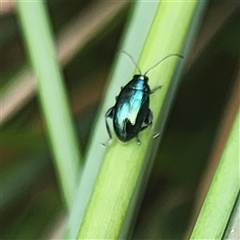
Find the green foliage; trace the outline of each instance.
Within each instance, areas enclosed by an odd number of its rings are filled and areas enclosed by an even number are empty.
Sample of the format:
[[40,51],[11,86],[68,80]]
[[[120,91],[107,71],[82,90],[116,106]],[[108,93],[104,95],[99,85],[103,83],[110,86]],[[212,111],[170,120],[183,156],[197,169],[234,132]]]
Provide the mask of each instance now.
[[[125,221],[129,220],[128,212],[135,208],[136,203],[132,202],[133,195],[136,195],[136,188],[143,189],[137,184],[141,181],[141,176],[145,174],[149,169],[150,161],[144,157],[152,153],[150,142],[152,133],[148,130],[139,135],[143,140],[140,148],[134,140],[125,145],[119,144],[115,138],[107,148],[106,153],[96,180],[89,203],[85,210],[82,222],[79,230],[78,239],[98,238],[105,239],[111,238],[116,240],[120,235],[126,238],[127,230],[124,234],[122,229]],[[185,42],[188,40],[186,31],[190,31],[191,22],[198,5],[197,2],[190,4],[182,4],[160,3],[155,14],[152,24],[146,38],[139,62],[142,69],[147,69],[151,66],[170,53],[181,53]],[[149,74],[151,80],[150,84],[152,88],[161,84],[165,86],[160,94],[154,94],[151,98],[151,107],[155,116],[160,111],[164,116],[165,119],[169,109],[165,109],[164,113],[162,113],[162,105],[164,101],[168,103],[168,107],[170,106],[169,97],[165,97],[174,94],[176,84],[172,84],[171,90],[169,86],[176,68],[176,63],[179,59],[169,59]],[[174,26],[184,17],[184,20],[177,31]],[[164,70],[164,81],[158,79],[159,73]],[[135,37],[130,39],[126,39],[126,42],[130,41],[135,42]],[[138,17],[138,25],[141,25],[142,18]],[[169,27],[169,18],[172,22],[172,28]],[[165,42],[161,44],[161,39],[165,39]],[[163,129],[164,121],[162,121],[161,129]],[[178,35],[178,41],[173,41]],[[124,42],[122,49],[126,49]],[[163,47],[159,51],[159,44]],[[116,72],[120,71],[116,65]],[[82,202],[81,197],[77,202]],[[70,238],[67,234],[65,238]],[[172,15],[176,17],[173,20]],[[158,55],[154,54],[158,51]],[[145,16],[147,11],[144,11]],[[80,220],[83,217],[79,216]],[[100,115],[102,117],[103,111]]]
[[[224,238],[229,239],[237,233],[239,210],[236,197],[239,192],[239,143],[236,113],[237,99],[234,95],[239,67],[239,22],[240,10],[236,0],[226,3],[212,0],[207,5],[207,1],[178,2],[162,1],[158,2],[140,1],[130,2],[78,1],[18,2],[16,11],[12,11],[8,2],[3,2],[1,6],[1,98],[1,189],[0,208],[2,219],[1,239],[60,239],[65,231],[64,239],[73,239],[91,237],[130,239],[187,239],[192,234],[192,238],[221,238],[226,228],[226,223],[230,219]],[[148,74],[151,88],[163,84],[163,88],[150,97],[154,118],[154,127],[139,134],[142,145],[138,146],[135,140],[123,145],[115,138],[106,149],[100,145],[108,139],[104,121],[104,113],[113,105],[121,87],[129,81],[134,73],[134,66],[120,50],[124,50],[133,56],[143,72],[167,55],[173,53],[182,53],[185,59],[170,58],[162,63]],[[82,173],[78,157],[79,147],[85,163]],[[70,217],[62,226],[58,225],[64,214]],[[152,133],[161,132],[159,139],[151,139]],[[55,55],[55,44],[57,49],[58,60],[63,70],[62,74]],[[229,102],[235,103],[235,110],[229,111]],[[228,118],[228,122],[224,125],[222,119]],[[33,74],[37,76],[37,88]],[[66,214],[66,202],[70,211]],[[70,114],[74,117],[74,128]],[[58,40],[54,45],[53,36]],[[71,113],[67,105],[70,101]],[[219,151],[219,142],[223,143]],[[217,151],[217,157],[211,158]],[[32,65],[33,73],[29,70]]]
[[61,186],[63,198],[70,209],[76,187],[77,177],[79,173],[79,165],[80,163],[78,147],[71,121],[70,113],[67,104],[66,96],[62,78],[56,59],[56,55],[51,32],[44,2],[28,2],[18,1],[18,8],[19,16],[22,28],[31,62],[33,68],[37,78],[39,95],[48,130],[51,145],[54,156],[56,168],[58,172],[59,184]]
[[239,167],[239,112],[238,112],[231,131],[229,135],[228,139],[218,166],[205,199],[190,239],[221,239],[223,235],[225,229],[239,192],[240,187],[239,182],[240,176]]

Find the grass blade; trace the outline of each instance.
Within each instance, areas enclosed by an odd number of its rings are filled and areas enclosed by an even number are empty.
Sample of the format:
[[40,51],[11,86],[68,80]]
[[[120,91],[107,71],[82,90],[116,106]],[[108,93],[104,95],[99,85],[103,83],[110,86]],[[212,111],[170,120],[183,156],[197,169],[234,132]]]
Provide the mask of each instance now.
[[[108,147],[97,179],[79,231],[78,239],[98,238],[105,239],[116,239],[123,236],[127,233],[122,233],[122,229],[140,178],[149,169],[149,162],[146,161],[146,156],[148,157],[153,153],[151,142],[151,132],[147,131],[139,135],[143,142],[140,148],[134,140],[125,145],[119,144],[115,138]],[[194,15],[205,4],[195,1],[193,2],[181,2],[177,3],[165,2],[160,2],[140,57],[139,64],[143,72],[147,69],[152,66],[162,58],[171,53],[182,53],[188,38],[192,23],[200,16],[198,14]],[[163,120],[160,129],[164,127],[166,117],[176,88],[176,82],[172,83],[172,79],[176,76],[177,63],[178,59],[169,59],[149,74],[151,88],[164,83],[164,88],[160,94],[154,94],[151,98],[151,108],[154,112],[154,116],[160,114]],[[131,40],[136,43],[136,36]],[[129,51],[123,47],[123,49]]]
[[[67,239],[76,239],[81,222],[92,192],[101,165],[105,150],[102,146],[101,143],[105,141],[108,136],[104,126],[104,112],[111,106],[112,102],[124,81],[131,77],[134,67],[129,61],[126,61],[126,57],[121,54],[117,60],[115,69],[112,75],[112,80],[109,84],[108,91],[98,118],[93,134],[90,148],[87,154],[85,167],[83,171],[73,208],[71,210],[69,220],[66,228],[65,237]],[[132,15],[131,21],[125,34],[124,44],[122,48],[132,54],[136,60],[139,56],[152,21],[158,4],[156,2],[151,4],[142,2],[140,3],[136,3]],[[139,22],[142,18],[143,13],[146,17],[140,26]],[[133,41],[136,35],[139,37],[139,41]],[[125,75],[123,80],[123,72]]]
[[31,63],[38,80],[38,89],[41,103],[49,135],[59,179],[59,183],[62,189],[62,195],[68,207],[71,205],[76,187],[76,181],[80,166],[78,145],[76,139],[67,103],[65,90],[64,88],[62,76],[56,59],[55,49],[52,37],[52,34],[44,2],[40,1],[34,2],[18,1],[18,13],[23,32],[27,49],[30,57]]
[[230,216],[232,210],[237,198],[240,189],[239,178],[240,180],[239,157],[239,116],[240,114],[238,110],[238,113],[236,117],[230,134],[228,138],[227,143],[222,155],[218,166],[209,189],[207,195],[201,208],[201,210],[195,225],[190,239],[221,239]]

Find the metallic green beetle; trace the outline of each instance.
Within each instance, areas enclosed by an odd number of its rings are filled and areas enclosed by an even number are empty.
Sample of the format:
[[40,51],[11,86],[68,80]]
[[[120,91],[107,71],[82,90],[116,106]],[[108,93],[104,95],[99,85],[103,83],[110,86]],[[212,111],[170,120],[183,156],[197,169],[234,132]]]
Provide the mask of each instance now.
[[115,105],[108,110],[105,115],[105,121],[108,134],[110,138],[107,143],[102,145],[106,146],[108,142],[112,139],[112,134],[108,123],[107,118],[113,118],[113,127],[116,134],[118,138],[121,142],[126,142],[136,137],[138,144],[142,144],[138,136],[139,133],[151,125],[153,120],[153,114],[149,107],[149,95],[153,93],[162,87],[162,85],[158,86],[151,90],[148,84],[149,79],[146,74],[167,58],[172,56],[176,56],[182,58],[183,56],[176,54],[171,54],[167,56],[161,60],[156,64],[145,72],[145,74],[142,74],[140,69],[131,56],[127,52],[123,51],[132,61],[138,70],[139,74],[133,76],[133,79],[126,85],[121,89],[120,94],[116,97],[116,101]]

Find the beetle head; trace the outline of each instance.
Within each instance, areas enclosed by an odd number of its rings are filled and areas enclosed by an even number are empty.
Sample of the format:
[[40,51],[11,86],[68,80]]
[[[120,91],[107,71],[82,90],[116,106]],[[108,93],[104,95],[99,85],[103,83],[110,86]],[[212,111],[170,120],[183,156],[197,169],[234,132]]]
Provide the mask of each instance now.
[[148,83],[149,79],[146,75],[138,74],[136,74],[136,76],[135,74],[133,78],[137,80],[141,80],[145,82],[146,83]]

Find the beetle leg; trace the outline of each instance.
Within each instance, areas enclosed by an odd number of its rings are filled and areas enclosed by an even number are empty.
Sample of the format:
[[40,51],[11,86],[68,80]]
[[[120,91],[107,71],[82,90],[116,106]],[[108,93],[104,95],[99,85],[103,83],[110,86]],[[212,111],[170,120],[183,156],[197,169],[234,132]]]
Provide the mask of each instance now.
[[112,107],[106,112],[105,117],[105,123],[107,131],[109,136],[109,140],[105,143],[102,143],[103,146],[107,146],[109,142],[112,138],[112,135],[111,130],[108,123],[107,119],[108,117],[110,118],[114,117],[113,116],[114,107]]
[[[141,142],[137,134],[136,137],[138,146],[139,145],[141,145]],[[139,132],[144,130],[149,126],[142,126]]]
[[[140,130],[141,131],[145,130],[146,128],[152,125],[153,115],[151,110],[149,109],[148,108],[148,112],[146,117],[144,121],[144,123],[148,126],[142,126]],[[138,145],[142,144],[141,143],[140,138],[139,140],[138,134],[136,137]]]
[[[149,109],[148,113],[144,122],[144,123],[148,125],[149,126],[142,127],[141,131],[145,129],[146,127],[150,126],[151,128],[153,118],[153,114],[151,110]],[[153,136],[151,137],[156,138],[160,135],[160,132],[156,132],[158,133],[153,134]]]
[[157,138],[160,134],[160,132],[153,134],[152,138],[153,136],[153,139]]
[[141,145],[141,142],[137,134],[136,138],[137,140],[137,144],[140,145]]
[[153,121],[153,114],[151,110],[149,108],[148,111],[145,121],[144,119],[144,123],[148,125],[149,126],[151,126]]
[[145,130],[148,126],[144,126],[139,130],[141,131]]
[[152,94],[158,90],[159,89],[163,87],[163,85],[160,85],[154,88],[150,91],[150,94]]

